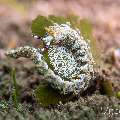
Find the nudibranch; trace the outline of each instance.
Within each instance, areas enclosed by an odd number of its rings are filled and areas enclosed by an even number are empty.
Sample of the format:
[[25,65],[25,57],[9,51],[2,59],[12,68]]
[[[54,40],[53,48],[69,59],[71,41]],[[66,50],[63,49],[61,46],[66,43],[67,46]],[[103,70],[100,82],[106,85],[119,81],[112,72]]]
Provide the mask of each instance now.
[[[43,44],[41,48],[36,48],[29,46],[19,47],[15,49],[9,50],[6,53],[6,55],[15,58],[23,57],[31,59],[35,65],[37,70],[44,75],[45,79],[49,85],[53,88],[57,90],[62,94],[67,94],[72,93],[76,94],[81,93],[87,89],[91,84],[91,83],[94,79],[94,62],[91,51],[90,50],[90,46],[88,42],[82,37],[81,32],[77,29],[73,29],[69,23],[64,24],[60,24],[54,23],[54,24],[46,28],[45,27],[46,33],[46,35],[41,38],[41,43]],[[33,36],[36,38],[40,38],[41,37]]]

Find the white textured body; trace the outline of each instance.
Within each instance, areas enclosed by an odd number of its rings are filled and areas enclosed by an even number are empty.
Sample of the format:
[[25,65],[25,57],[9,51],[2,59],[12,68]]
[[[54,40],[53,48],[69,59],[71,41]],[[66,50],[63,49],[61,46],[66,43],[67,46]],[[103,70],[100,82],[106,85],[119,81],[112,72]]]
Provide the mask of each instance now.
[[48,48],[47,53],[50,61],[48,62],[52,65],[53,69],[50,69],[50,67],[42,55],[43,53],[44,55],[44,51],[27,46],[19,48],[15,50],[8,51],[6,54],[9,56],[16,58],[21,57],[28,57],[33,60],[33,61],[36,65],[38,70],[43,73],[46,79],[51,86],[56,89],[60,91],[60,93],[64,94],[73,93],[77,94],[84,91],[85,90],[91,85],[91,81],[93,81],[94,76],[93,59],[92,54],[90,50],[89,44],[85,41],[81,34],[79,30],[72,29],[70,25],[68,24],[63,24],[59,25],[55,23],[53,26],[49,26],[46,30],[47,34],[43,39],[44,44],[48,46]]

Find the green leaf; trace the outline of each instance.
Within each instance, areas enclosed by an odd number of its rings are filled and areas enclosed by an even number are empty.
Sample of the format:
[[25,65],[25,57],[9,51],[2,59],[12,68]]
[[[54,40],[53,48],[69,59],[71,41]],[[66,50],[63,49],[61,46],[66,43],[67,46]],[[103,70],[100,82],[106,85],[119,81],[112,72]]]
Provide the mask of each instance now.
[[68,21],[65,17],[59,16],[49,15],[48,18],[51,22],[60,24],[64,24]]
[[53,105],[57,104],[61,101],[62,102],[66,102],[71,99],[71,96],[69,95],[62,95],[56,90],[55,90],[48,85],[39,85],[39,86],[35,91],[35,96],[38,102],[44,106]]
[[50,57],[49,59],[48,52],[46,51],[43,53],[44,59],[48,65],[51,70],[53,70],[54,69],[50,62]]
[[88,44],[90,39],[90,45],[91,51],[92,53],[96,64],[100,66],[102,65],[101,57],[101,53],[96,40],[92,35],[92,26],[89,20],[85,19],[81,19],[83,20],[80,20],[80,22],[78,26],[79,30],[80,28],[81,33],[85,39],[86,40],[87,40]]
[[48,20],[48,18],[43,16],[38,16],[34,21],[33,19],[32,24],[31,29],[33,34],[40,36],[44,36],[46,32],[45,27],[47,27],[53,24],[52,23],[52,22]]
[[67,18],[68,20],[71,24],[73,28],[76,28],[79,22],[79,18],[80,20],[79,16],[73,15],[68,15]]
[[85,19],[81,19],[83,20],[80,20],[79,27],[78,27],[80,30],[84,38],[85,37],[87,39],[91,39],[92,35],[92,26],[89,20]]

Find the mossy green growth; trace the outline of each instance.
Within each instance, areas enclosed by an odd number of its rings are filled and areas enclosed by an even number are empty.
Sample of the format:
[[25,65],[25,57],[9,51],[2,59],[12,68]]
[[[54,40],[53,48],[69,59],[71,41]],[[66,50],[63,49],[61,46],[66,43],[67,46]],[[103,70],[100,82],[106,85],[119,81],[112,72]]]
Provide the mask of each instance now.
[[70,100],[70,98],[71,100],[73,96],[71,95],[62,95],[56,90],[55,90],[48,85],[39,85],[37,89],[36,89],[34,93],[35,93],[35,96],[37,100],[40,104],[44,106],[53,105],[60,103],[60,102],[64,103]]

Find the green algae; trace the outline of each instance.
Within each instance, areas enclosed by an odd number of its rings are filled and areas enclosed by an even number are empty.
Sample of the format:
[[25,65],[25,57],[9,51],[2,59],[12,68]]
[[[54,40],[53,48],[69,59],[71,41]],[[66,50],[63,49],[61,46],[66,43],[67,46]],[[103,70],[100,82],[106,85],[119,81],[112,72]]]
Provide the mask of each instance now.
[[113,88],[112,83],[110,80],[102,80],[100,84],[101,84],[101,89],[102,93],[107,95],[110,96],[114,96]]
[[53,22],[49,21],[47,17],[43,16],[38,16],[37,18],[32,21],[31,29],[33,34],[40,36],[44,36],[46,32],[45,27],[47,27],[51,25],[52,23]]
[[64,95],[60,94],[57,90],[55,90],[48,85],[39,85],[37,89],[36,89],[34,93],[35,93],[35,96],[37,100],[41,105],[46,106],[53,105],[57,104],[61,102],[63,103],[68,101],[73,97],[69,95]]

